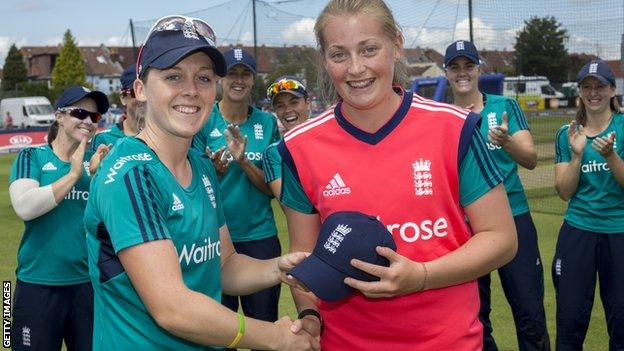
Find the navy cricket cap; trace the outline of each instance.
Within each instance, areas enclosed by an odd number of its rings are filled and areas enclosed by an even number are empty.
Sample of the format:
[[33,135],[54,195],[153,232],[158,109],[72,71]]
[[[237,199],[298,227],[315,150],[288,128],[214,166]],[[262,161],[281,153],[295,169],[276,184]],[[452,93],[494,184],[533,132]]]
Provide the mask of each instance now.
[[255,74],[256,72],[256,61],[252,54],[242,49],[238,48],[233,48],[223,53],[227,67],[228,72],[234,65],[241,64],[245,66],[249,69]]
[[123,72],[120,78],[121,86],[122,90],[126,90],[133,89],[133,83],[136,78],[136,64],[131,64],[133,65],[128,66]]
[[609,85],[616,86],[614,73],[608,65],[603,61],[598,59],[596,60],[592,60],[583,66],[579,72],[577,78],[577,82],[579,83],[588,76],[594,77],[604,84]]
[[299,280],[320,299],[327,301],[334,301],[343,299],[356,291],[344,283],[344,278],[349,277],[364,281],[379,281],[378,277],[371,275],[352,266],[349,262],[354,258],[377,265],[389,266],[389,261],[384,257],[379,255],[376,251],[376,246],[384,246],[396,251],[396,245],[392,236],[381,222],[374,217],[359,212],[346,211],[342,212],[336,212],[326,218],[321,227],[317,242],[312,254],[291,270],[290,274]]
[[[176,23],[165,23],[159,26],[158,22],[155,28],[150,33],[144,45],[141,49],[139,56],[138,76],[141,77],[148,68],[165,69],[172,67],[191,54],[199,51],[203,52],[209,56],[213,62],[216,75],[223,77],[226,73],[226,67],[224,58],[220,51],[216,48],[216,44],[214,40],[198,33],[195,26],[194,19],[181,16],[168,16],[169,18],[180,19],[185,22],[181,28],[177,28]],[[203,20],[201,23],[207,25]]]
[[478,51],[473,43],[469,41],[459,40],[447,46],[444,58],[444,67],[446,68],[455,58],[463,56],[467,58],[474,63],[478,65],[480,64],[480,60],[479,56]]
[[71,86],[64,90],[57,100],[55,108],[58,109],[69,106],[87,97],[92,98],[96,103],[98,112],[101,114],[107,113],[109,106],[109,102],[107,96],[103,93],[99,91],[93,91],[88,88],[79,85]]

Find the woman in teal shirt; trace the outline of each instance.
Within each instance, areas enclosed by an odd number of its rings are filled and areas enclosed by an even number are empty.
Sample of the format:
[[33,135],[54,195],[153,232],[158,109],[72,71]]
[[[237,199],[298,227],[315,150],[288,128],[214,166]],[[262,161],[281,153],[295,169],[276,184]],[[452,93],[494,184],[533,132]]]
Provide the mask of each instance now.
[[[86,151],[87,143],[97,129],[97,123],[110,104],[105,94],[79,86],[73,86],[63,91],[56,104],[55,121],[50,128],[47,145],[23,149],[13,163],[10,178],[11,203],[18,217],[24,220],[25,229],[18,251],[17,280],[13,313],[14,350],[60,350],[63,340],[69,350],[87,350],[91,348],[93,317],[93,293],[89,279],[84,227],[82,220],[89,193],[89,161],[96,163],[95,158],[91,158],[92,152]],[[98,150],[98,157],[103,156],[109,148],[103,145]]]
[[612,71],[603,60],[591,60],[577,74],[581,101],[576,117],[569,125],[564,125],[556,134],[555,188],[562,199],[569,202],[559,234],[552,269],[553,280],[556,292],[557,314],[557,350],[581,350],[589,323],[596,285],[596,276],[600,277],[600,295],[605,311],[610,342],[610,350],[624,350],[624,211],[624,149],[619,138],[624,135],[624,115],[618,113],[619,107],[615,93],[615,79]]

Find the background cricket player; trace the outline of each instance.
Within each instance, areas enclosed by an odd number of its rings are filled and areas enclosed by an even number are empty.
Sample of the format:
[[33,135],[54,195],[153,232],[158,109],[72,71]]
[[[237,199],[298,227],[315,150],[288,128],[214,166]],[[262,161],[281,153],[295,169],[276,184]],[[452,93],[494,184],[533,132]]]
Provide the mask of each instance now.
[[[543,301],[544,295],[543,268],[538,245],[536,229],[532,219],[523,186],[518,175],[518,164],[528,169],[534,169],[537,164],[537,154],[526,118],[515,100],[509,97],[480,93],[478,86],[480,71],[480,61],[478,51],[472,42],[460,40],[447,46],[444,62],[445,72],[453,94],[454,104],[463,107],[469,107],[472,111],[481,115],[482,119],[479,131],[488,141],[486,145],[504,177],[503,182],[511,208],[518,237],[518,251],[513,260],[498,270],[503,290],[511,308],[515,323],[519,350],[550,350],[550,343],[545,318]],[[479,317],[484,326],[484,350],[498,350],[492,334],[492,326],[490,320],[490,273],[478,279],[481,306]]]

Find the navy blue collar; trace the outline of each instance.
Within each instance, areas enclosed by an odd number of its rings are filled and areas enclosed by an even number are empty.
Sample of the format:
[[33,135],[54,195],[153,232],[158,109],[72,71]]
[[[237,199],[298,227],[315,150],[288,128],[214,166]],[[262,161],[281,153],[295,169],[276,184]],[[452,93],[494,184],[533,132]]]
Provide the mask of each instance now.
[[412,103],[413,95],[411,91],[402,91],[402,101],[399,107],[390,120],[375,133],[369,133],[361,130],[353,125],[342,115],[341,111],[342,101],[337,104],[334,111],[338,124],[348,133],[357,139],[368,144],[375,145],[381,141],[395,129],[403,119],[407,113]]

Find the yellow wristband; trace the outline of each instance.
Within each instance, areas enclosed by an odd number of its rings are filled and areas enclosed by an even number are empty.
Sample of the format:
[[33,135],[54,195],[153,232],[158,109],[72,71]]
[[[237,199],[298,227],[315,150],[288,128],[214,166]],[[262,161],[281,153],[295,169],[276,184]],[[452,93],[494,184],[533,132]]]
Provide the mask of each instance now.
[[245,318],[243,314],[237,313],[239,322],[239,327],[236,335],[232,341],[227,347],[228,348],[236,348],[236,347],[242,338],[245,332]]

